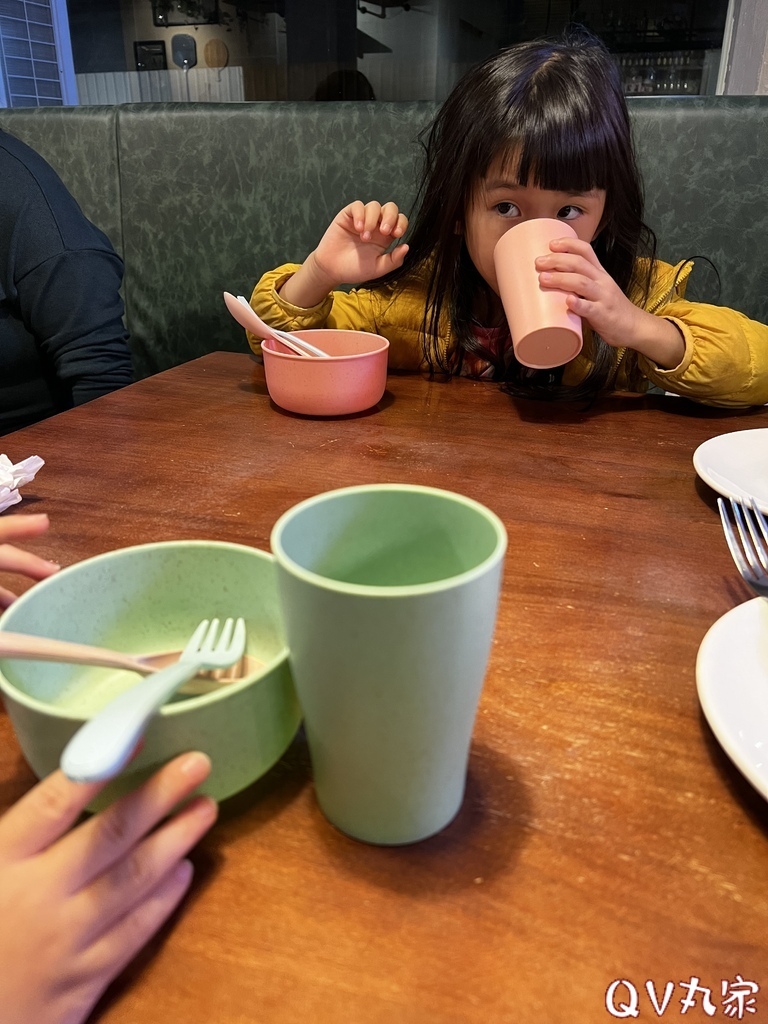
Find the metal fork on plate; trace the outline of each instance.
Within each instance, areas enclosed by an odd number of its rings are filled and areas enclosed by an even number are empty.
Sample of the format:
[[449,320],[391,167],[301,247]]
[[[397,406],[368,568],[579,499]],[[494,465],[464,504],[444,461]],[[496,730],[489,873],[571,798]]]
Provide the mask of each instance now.
[[733,498],[728,499],[730,509],[723,498],[718,498],[718,506],[726,540],[733,559],[742,578],[761,597],[768,598],[768,517],[758,508],[754,499],[740,501]]

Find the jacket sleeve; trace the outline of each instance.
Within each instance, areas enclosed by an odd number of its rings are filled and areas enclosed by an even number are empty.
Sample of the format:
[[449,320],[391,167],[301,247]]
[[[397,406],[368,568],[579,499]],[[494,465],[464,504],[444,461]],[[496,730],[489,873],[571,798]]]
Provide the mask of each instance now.
[[12,159],[3,165],[10,178],[3,212],[4,222],[12,221],[12,233],[3,239],[5,296],[13,317],[21,322],[41,355],[42,372],[56,378],[51,384],[59,394],[62,408],[81,404],[131,383],[134,378],[123,315],[124,309],[120,293],[124,265],[106,236],[87,219],[60,180],[47,165],[38,166],[34,175],[25,165]]
[[[263,275],[255,287],[250,300],[251,306],[262,319],[272,326],[289,331],[322,328],[365,331],[383,336],[390,342],[389,369],[418,370],[422,361],[418,327],[411,323],[415,319],[411,313],[412,300],[395,295],[390,289],[354,289],[349,292],[339,290],[331,292],[318,305],[307,308],[296,306],[282,298],[278,292],[287,279],[300,268],[298,264],[286,264]],[[247,331],[248,344],[256,354],[260,356],[260,340]]]
[[768,328],[729,308],[694,302],[676,296],[655,312],[673,322],[682,333],[685,343],[685,353],[679,365],[671,369],[662,369],[643,357],[638,360],[640,369],[650,381],[663,389],[705,404],[737,408],[768,404]]
[[36,337],[38,346],[55,369],[57,379],[68,392],[74,405],[82,404],[132,383],[134,376],[123,318],[123,304],[120,296],[122,262],[115,252],[100,248],[66,251],[52,257],[36,267],[17,284],[17,298],[22,317]]

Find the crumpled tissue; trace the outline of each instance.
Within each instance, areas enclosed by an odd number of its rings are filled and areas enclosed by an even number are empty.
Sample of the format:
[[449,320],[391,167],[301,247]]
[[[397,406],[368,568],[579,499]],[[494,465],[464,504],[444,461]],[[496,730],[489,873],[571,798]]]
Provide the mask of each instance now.
[[44,464],[44,460],[38,456],[32,456],[16,464],[12,464],[9,458],[4,454],[0,454],[0,513],[22,500],[18,489],[32,481],[39,470]]

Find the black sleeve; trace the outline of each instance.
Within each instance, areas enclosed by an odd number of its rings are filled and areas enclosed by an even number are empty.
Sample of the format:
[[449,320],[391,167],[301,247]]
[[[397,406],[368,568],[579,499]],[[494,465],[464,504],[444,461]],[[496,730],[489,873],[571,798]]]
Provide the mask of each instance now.
[[66,250],[50,256],[25,274],[16,284],[18,302],[22,318],[36,339],[42,353],[54,368],[59,381],[71,393],[73,404],[78,405],[131,383],[134,378],[123,318],[123,304],[119,292],[122,279],[122,261],[113,250],[98,248]]

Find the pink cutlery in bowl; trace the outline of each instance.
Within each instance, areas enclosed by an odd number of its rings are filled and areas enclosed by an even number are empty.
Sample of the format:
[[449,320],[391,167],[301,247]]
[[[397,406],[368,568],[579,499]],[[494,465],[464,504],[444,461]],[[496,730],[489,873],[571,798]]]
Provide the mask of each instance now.
[[296,331],[290,334],[276,330],[263,322],[245,301],[241,301],[229,293],[224,293],[225,301],[230,312],[238,322],[258,337],[264,338],[261,344],[267,388],[274,403],[287,411],[310,416],[339,416],[362,412],[375,406],[382,398],[386,385],[389,341],[381,336],[367,332],[326,328]]

